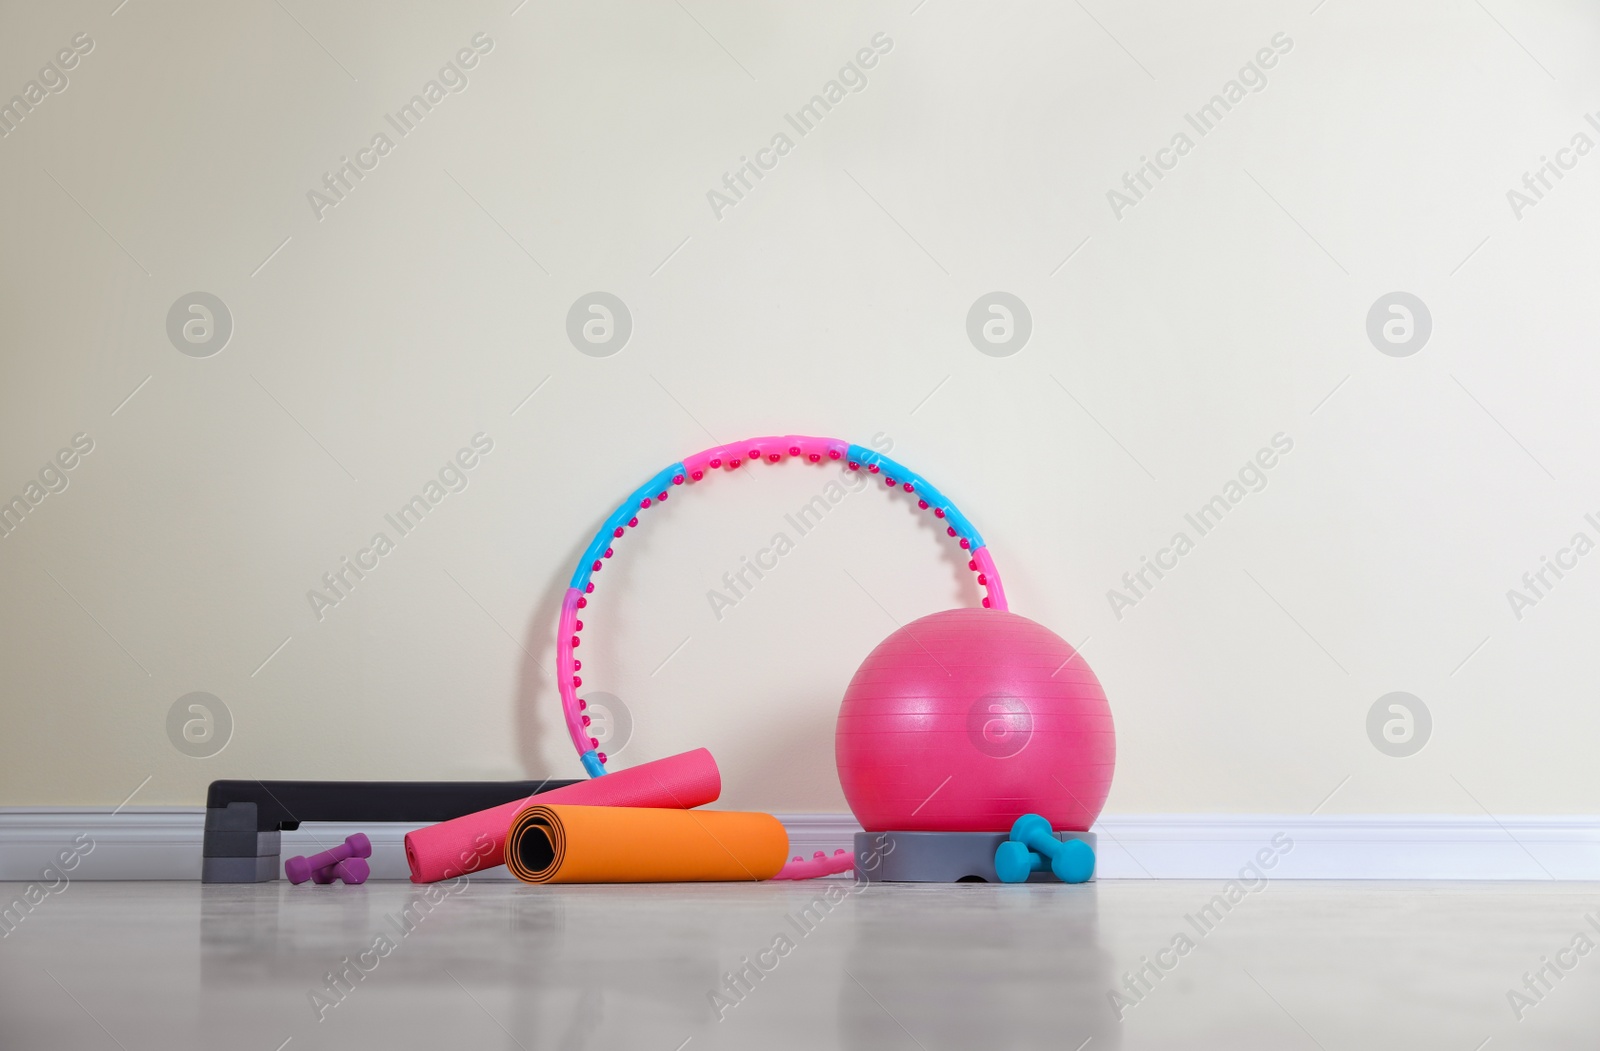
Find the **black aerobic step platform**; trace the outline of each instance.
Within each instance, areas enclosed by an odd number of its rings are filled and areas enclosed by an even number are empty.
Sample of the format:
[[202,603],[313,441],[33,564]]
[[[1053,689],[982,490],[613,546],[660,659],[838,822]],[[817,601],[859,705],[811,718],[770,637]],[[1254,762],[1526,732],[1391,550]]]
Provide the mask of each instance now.
[[262,882],[276,880],[281,872],[281,831],[294,831],[305,821],[436,823],[577,783],[569,778],[532,781],[330,781],[230,779],[209,784],[202,850],[202,883]]

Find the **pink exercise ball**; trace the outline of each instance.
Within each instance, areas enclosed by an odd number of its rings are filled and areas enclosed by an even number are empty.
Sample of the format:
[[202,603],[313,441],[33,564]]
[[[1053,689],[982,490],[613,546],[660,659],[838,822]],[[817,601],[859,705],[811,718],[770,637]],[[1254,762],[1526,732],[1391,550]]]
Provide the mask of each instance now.
[[868,655],[845,692],[836,727],[836,760],[844,794],[855,816],[866,831],[1008,831],[1017,816],[1039,813],[1057,830],[1087,831],[1102,809],[1110,787],[1115,761],[1114,727],[1107,699],[1094,673],[1071,645],[1043,626],[1016,613],[964,607],[923,617],[895,631]]

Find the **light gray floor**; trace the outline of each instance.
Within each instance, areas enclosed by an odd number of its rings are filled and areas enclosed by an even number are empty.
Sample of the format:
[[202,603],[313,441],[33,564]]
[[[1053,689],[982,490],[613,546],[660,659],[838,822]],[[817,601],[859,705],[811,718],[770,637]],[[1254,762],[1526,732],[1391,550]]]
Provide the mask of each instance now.
[[[532,887],[482,882],[446,896],[404,936],[391,922],[422,890],[409,884],[209,886],[189,883],[75,883],[45,900],[0,942],[0,1047],[7,1049],[228,1049],[234,1051],[355,1047],[541,1049],[861,1048],[878,1051],[1031,1047],[1094,1051],[1161,1047],[1355,1049],[1595,1048],[1600,1045],[1600,952],[1562,957],[1575,964],[1519,1022],[1506,998],[1527,973],[1571,946],[1591,913],[1600,924],[1600,885],[1275,882],[1247,895],[1205,933],[1188,922],[1219,890],[1216,883],[1121,881],[1088,885],[839,886],[821,921],[792,922],[822,888],[817,884]],[[1182,932],[1196,944],[1118,1021],[1107,993]],[[781,934],[794,944],[719,1021],[709,998],[730,971],[777,943]],[[365,952],[370,971],[318,1019],[311,995],[332,971]],[[370,953],[380,933],[393,941],[385,956]],[[21,885],[0,884],[9,901]]]

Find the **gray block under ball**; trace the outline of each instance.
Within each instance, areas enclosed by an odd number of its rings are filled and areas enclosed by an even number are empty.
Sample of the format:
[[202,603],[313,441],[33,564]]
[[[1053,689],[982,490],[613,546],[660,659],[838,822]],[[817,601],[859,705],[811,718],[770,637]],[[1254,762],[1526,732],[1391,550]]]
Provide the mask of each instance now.
[[[934,883],[979,882],[1000,883],[994,865],[996,849],[1009,838],[1006,833],[939,832],[891,832],[858,832],[854,838],[857,877],[867,882],[930,882]],[[1093,832],[1054,832],[1057,840],[1079,839],[1095,849],[1096,838]],[[1047,867],[1030,875],[1029,883],[1060,883]]]

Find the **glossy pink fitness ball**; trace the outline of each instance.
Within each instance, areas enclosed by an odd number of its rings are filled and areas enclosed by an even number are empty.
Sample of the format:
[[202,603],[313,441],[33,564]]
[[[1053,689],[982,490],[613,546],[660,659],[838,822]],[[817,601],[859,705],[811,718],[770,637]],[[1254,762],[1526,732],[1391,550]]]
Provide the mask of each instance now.
[[1015,613],[964,607],[923,617],[895,631],[868,655],[845,692],[836,727],[836,760],[844,795],[866,831],[1007,831],[1022,814],[1039,813],[1057,830],[1088,830],[1105,804],[1115,764],[1114,726],[1107,699],[1094,673],[1071,645],[1043,626]]

